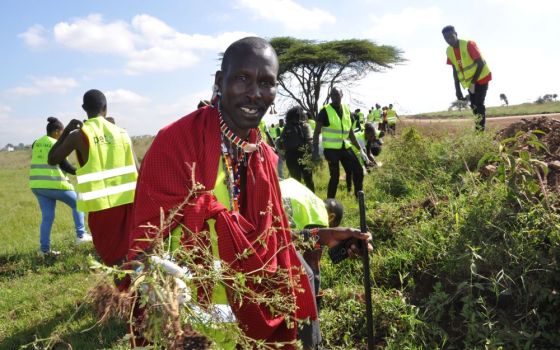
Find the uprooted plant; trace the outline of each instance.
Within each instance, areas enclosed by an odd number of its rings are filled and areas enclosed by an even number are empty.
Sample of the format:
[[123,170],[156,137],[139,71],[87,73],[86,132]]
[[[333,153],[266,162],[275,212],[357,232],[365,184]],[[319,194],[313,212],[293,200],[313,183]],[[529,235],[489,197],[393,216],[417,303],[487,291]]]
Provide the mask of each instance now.
[[[214,300],[217,292],[227,290],[227,300],[238,305],[245,303],[254,303],[265,307],[271,315],[283,315],[289,328],[296,325],[290,315],[295,315],[294,293],[285,293],[287,287],[299,289],[299,281],[293,277],[300,275],[288,269],[275,268],[272,274],[271,261],[267,261],[263,267],[247,272],[236,271],[226,263],[217,259],[210,243],[212,239],[210,231],[192,232],[180,225],[174,229],[188,236],[188,246],[174,250],[171,249],[173,233],[168,239],[164,239],[164,232],[169,232],[174,223],[180,220],[184,206],[190,205],[191,200],[205,191],[202,185],[193,182],[190,193],[184,201],[167,215],[161,212],[160,227],[150,226],[145,229],[149,231],[150,250],[141,253],[142,258],[118,268],[110,268],[97,263],[92,267],[121,281],[126,280],[128,285],[127,291],[119,292],[116,286],[101,282],[91,293],[96,307],[100,312],[100,320],[104,321],[112,316],[122,318],[130,323],[130,336],[133,346],[147,346],[151,348],[180,349],[275,349],[287,344],[281,343],[269,343],[246,336],[229,307]],[[274,235],[277,230],[274,226],[262,233],[253,244],[265,245],[267,235]],[[253,253],[247,249],[236,256],[236,260],[246,259]],[[272,215],[270,205],[260,215]],[[280,218],[273,218],[273,222],[279,223]],[[287,247],[282,245],[276,254]]]

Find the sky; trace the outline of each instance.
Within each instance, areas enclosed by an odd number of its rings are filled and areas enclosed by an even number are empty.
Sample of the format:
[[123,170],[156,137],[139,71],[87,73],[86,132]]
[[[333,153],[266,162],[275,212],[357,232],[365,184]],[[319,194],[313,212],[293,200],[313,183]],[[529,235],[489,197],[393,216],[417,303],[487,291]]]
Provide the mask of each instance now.
[[[560,92],[560,20],[560,1],[548,0],[394,1],[362,0],[347,1],[261,0],[220,0],[198,1],[162,0],[77,1],[73,0],[5,0],[0,3],[1,80],[0,87],[0,148],[7,144],[29,144],[44,134],[48,116],[55,116],[65,124],[74,118],[85,119],[81,106],[83,93],[93,88],[103,91],[108,98],[108,114],[132,136],[155,135],[159,129],[194,110],[199,100],[210,98],[214,74],[219,67],[219,55],[235,40],[251,35],[268,38],[285,36],[322,41],[349,39],[367,39],[381,45],[391,45],[401,49],[406,61],[381,73],[374,73],[344,89],[344,102],[354,108],[393,103],[399,114],[408,115],[446,109],[455,98],[451,67],[446,65],[445,46],[440,29],[449,24],[454,25],[460,38],[476,41],[493,74],[487,96],[487,106],[501,105],[499,94],[507,94],[510,104],[530,102],[544,94]],[[284,112],[293,102],[278,100],[279,112]],[[274,123],[276,116],[267,116],[267,121]]]

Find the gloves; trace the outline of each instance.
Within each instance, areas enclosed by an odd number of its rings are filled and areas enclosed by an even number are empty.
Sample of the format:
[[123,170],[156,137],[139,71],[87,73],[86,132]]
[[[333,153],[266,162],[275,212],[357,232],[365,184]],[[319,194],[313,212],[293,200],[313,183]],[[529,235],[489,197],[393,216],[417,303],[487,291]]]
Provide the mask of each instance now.
[[150,256],[150,260],[153,264],[161,266],[165,272],[175,277],[181,278],[182,277],[191,277],[191,272],[185,267],[180,267],[174,262],[167,259],[163,259],[157,256]]
[[464,98],[463,94],[461,90],[457,90],[456,92],[456,96],[457,100],[464,100]]
[[475,90],[475,84],[473,83],[472,82],[469,88],[469,90],[468,88],[470,94],[474,94]]

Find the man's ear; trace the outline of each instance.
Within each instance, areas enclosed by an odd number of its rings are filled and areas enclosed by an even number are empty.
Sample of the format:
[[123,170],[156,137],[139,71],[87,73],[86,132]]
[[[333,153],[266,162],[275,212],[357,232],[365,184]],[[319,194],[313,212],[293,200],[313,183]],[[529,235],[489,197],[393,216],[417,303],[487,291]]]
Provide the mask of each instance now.
[[221,91],[222,86],[223,82],[223,73],[221,70],[217,70],[215,74],[215,79],[214,83],[217,87],[219,92],[220,91]]

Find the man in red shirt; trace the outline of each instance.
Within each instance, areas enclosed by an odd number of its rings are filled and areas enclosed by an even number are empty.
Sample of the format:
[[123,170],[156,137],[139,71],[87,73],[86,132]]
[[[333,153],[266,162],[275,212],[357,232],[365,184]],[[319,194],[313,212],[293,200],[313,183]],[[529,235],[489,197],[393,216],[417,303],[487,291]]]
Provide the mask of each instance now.
[[475,42],[466,40],[458,39],[457,34],[454,27],[450,25],[442,28],[442,33],[445,40],[449,45],[447,49],[447,64],[451,65],[453,69],[453,75],[457,99],[462,100],[464,99],[461,87],[468,89],[472,110],[476,117],[476,129],[482,132],[485,128],[485,120],[486,114],[485,103],[485,99],[488,88],[488,84],[492,77],[491,73]]

